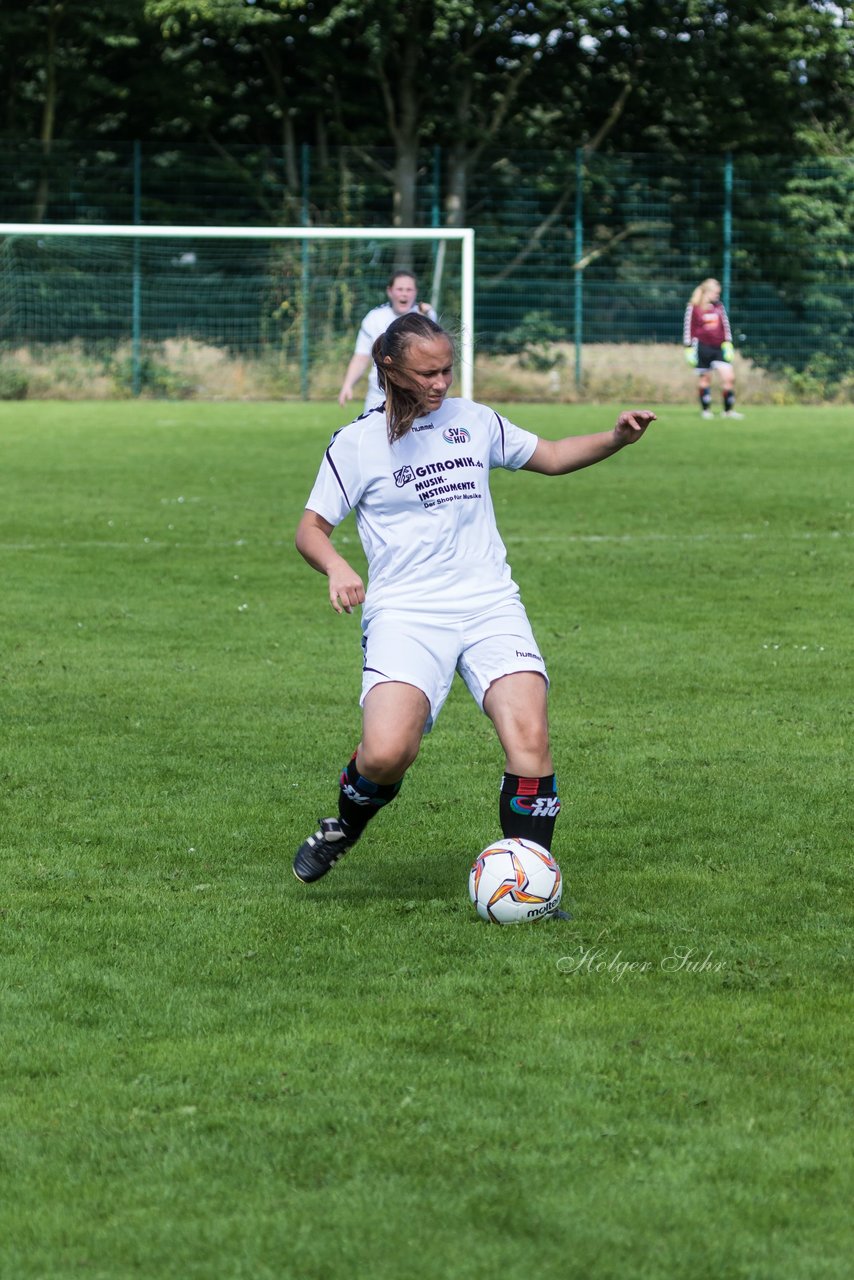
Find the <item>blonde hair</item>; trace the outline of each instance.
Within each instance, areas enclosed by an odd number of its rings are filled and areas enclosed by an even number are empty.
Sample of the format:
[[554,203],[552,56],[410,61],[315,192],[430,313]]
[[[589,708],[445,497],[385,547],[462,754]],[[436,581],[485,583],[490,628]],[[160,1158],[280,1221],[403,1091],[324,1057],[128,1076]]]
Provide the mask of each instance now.
[[390,445],[402,438],[410,429],[414,420],[424,412],[421,389],[412,379],[405,362],[408,349],[412,342],[445,338],[450,345],[453,356],[454,345],[450,336],[443,328],[428,317],[417,312],[410,312],[396,319],[373,344],[372,355],[377,371],[378,382],[386,397],[386,418]]
[[691,306],[699,306],[703,304],[714,289],[720,290],[720,282],[715,278],[710,277],[701,282],[693,292],[690,299]]

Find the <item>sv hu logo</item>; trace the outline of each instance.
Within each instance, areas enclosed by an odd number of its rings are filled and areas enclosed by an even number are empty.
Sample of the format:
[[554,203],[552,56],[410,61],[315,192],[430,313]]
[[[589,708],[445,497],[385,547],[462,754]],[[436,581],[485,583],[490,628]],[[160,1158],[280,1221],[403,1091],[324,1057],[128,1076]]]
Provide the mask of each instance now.
[[535,797],[530,799],[517,796],[513,796],[509,806],[516,812],[527,814],[533,817],[556,817],[560,811],[561,806],[558,796]]
[[376,805],[376,799],[364,795],[349,783],[342,783],[342,790],[348,799],[361,806]]

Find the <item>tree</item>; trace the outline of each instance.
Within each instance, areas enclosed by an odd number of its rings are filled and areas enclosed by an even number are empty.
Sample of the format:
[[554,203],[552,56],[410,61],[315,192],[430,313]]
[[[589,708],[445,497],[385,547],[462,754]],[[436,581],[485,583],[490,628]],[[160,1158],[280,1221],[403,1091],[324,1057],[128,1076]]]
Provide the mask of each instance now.
[[131,93],[127,63],[142,42],[142,0],[130,0],[121,16],[104,0],[7,0],[3,15],[2,66],[4,132],[6,136],[38,138],[40,161],[33,199],[32,219],[39,222],[45,217],[49,199],[52,155],[56,141],[73,131],[101,135],[122,115]]
[[810,152],[810,158],[794,161],[782,192],[776,194],[775,231],[757,250],[767,282],[776,290],[781,304],[796,316],[800,338],[794,349],[763,343],[756,352],[768,367],[781,369],[810,385],[808,389],[825,397],[847,378],[849,394],[854,398],[854,383],[851,379],[851,351],[854,340],[854,316],[850,307],[851,251],[851,229],[854,225],[854,132],[842,125],[823,127],[813,123],[802,129],[800,141]]
[[[145,13],[158,27],[170,66],[185,86],[183,111],[172,128],[205,138],[236,170],[241,168],[230,145],[236,142],[280,147],[284,156],[287,212],[292,217],[300,194],[298,123],[324,102],[318,82],[314,43],[307,29],[311,0],[256,0],[251,5],[242,0],[145,0]],[[266,212],[274,220],[278,212],[268,206]],[[250,173],[243,169],[247,182],[254,182]],[[266,203],[256,184],[256,196]]]
[[[516,121],[541,103],[544,88],[559,72],[578,33],[577,12],[587,6],[577,4],[569,17],[566,4],[553,0],[515,4],[478,0],[367,0],[358,9],[345,2],[334,4],[325,20],[312,28],[347,51],[363,49],[370,78],[380,90],[385,128],[395,147],[391,176],[394,222],[413,226],[416,218],[416,179],[423,148],[431,142],[442,144],[446,155],[445,220],[450,225],[463,225],[467,219],[469,178],[480,157],[490,145],[510,145],[510,134],[521,142],[523,137]],[[358,133],[358,119],[352,120],[351,132]]]
[[772,5],[760,0],[676,0],[664,7],[656,0],[613,0],[590,11],[585,36],[589,57],[586,73],[587,123],[604,115],[618,85],[632,84],[632,100],[612,140],[619,150],[695,154],[747,153],[786,154],[797,148],[801,128],[811,117],[826,123],[850,113],[852,98],[852,8],[819,0],[778,0]]

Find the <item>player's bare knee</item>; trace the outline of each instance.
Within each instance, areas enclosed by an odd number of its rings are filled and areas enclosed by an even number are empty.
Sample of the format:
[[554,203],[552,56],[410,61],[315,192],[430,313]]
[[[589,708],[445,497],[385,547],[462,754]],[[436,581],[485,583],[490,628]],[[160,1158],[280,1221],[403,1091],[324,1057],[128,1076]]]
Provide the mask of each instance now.
[[510,754],[544,761],[550,759],[550,751],[548,733],[542,733],[530,730],[530,726],[524,726],[516,733],[512,735],[510,741],[506,744],[505,749]]
[[541,776],[552,771],[552,763],[547,722],[535,718],[533,722],[522,717],[514,717],[509,720],[505,719],[500,726],[496,726],[500,742],[505,753],[508,769],[523,776]]
[[400,780],[418,755],[418,744],[404,740],[396,741],[387,739],[377,743],[362,744],[357,759],[357,765],[361,773],[373,781],[381,783],[392,783]]

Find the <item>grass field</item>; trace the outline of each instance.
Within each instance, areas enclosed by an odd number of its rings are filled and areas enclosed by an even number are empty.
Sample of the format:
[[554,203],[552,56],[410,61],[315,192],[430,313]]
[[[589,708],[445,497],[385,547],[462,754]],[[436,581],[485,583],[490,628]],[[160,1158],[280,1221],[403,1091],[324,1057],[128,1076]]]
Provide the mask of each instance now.
[[[563,479],[496,473],[492,491],[511,560],[552,675],[551,722],[563,808],[555,838],[574,921],[500,930],[477,921],[465,894],[470,860],[496,834],[501,761],[490,727],[458,686],[396,800],[349,858],[318,886],[299,886],[289,868],[295,846],[334,805],[336,776],[358,739],[359,622],[331,613],[323,584],[293,552],[292,533],[339,410],[336,405],[2,404],[2,831],[0,835],[0,1127],[0,1274],[7,1280],[445,1280],[577,1280],[833,1280],[851,1275],[852,906],[848,732],[851,718],[851,410],[753,408],[742,423],[700,423],[692,408],[666,408],[643,442],[602,465]],[[511,407],[512,418],[548,436],[610,426],[613,408]],[[351,524],[335,535],[360,563]]]

